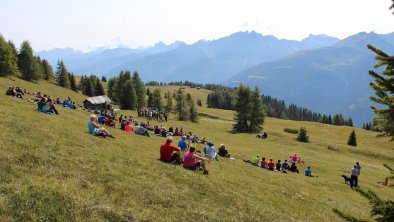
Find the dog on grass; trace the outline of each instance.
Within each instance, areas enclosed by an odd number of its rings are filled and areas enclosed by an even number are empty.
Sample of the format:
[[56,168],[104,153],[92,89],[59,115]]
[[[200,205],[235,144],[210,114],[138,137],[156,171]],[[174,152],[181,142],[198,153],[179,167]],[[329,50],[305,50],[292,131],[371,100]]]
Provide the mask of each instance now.
[[345,175],[341,175],[344,179],[346,184],[348,184],[348,181],[350,185],[351,179],[351,178]]

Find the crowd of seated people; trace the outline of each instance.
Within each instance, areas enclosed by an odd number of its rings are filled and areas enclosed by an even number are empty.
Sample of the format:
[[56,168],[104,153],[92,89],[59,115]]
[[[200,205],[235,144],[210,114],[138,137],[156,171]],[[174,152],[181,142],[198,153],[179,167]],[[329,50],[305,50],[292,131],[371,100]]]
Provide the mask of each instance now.
[[153,119],[159,121],[166,121],[167,123],[168,117],[168,112],[164,111],[159,111],[159,109],[152,107],[142,107],[137,110],[138,117],[145,117],[149,119]]
[[19,87],[9,86],[9,87],[6,92],[6,95],[11,96],[18,98],[24,99],[23,98],[25,94],[29,94],[26,90],[26,89],[23,90]]
[[[265,157],[261,157],[261,161],[259,155],[253,156],[252,158],[248,159],[244,159],[244,162],[250,163],[255,166],[259,166],[264,169],[267,169],[272,171],[276,171],[284,173],[287,173],[288,171],[293,172],[299,173],[299,170],[296,164],[302,164],[304,163],[296,153],[294,156],[290,156],[290,159],[288,160],[285,159],[283,162],[281,160],[277,160],[276,164],[272,158],[271,158],[267,161]],[[305,175],[313,177],[310,166],[305,171]],[[288,164],[291,163],[290,165]]]
[[37,110],[41,112],[43,112],[49,114],[54,114],[59,115],[59,114],[54,103],[54,100],[49,97],[45,96],[43,96],[37,103]]

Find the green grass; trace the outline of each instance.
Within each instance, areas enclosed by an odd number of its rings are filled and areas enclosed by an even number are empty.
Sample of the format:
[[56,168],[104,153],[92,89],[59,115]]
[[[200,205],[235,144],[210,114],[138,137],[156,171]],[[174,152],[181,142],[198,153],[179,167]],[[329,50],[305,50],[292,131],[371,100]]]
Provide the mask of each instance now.
[[[110,129],[117,139],[104,139],[91,136],[86,132],[89,113],[79,110],[70,110],[59,107],[60,116],[36,112],[36,104],[6,96],[0,93],[0,205],[0,218],[4,221],[134,221],[312,221],[342,221],[331,209],[336,208],[361,218],[371,218],[369,201],[345,184],[340,174],[348,174],[353,164],[358,160],[363,168],[358,182],[364,190],[371,190],[384,199],[394,199],[394,188],[377,185],[391,172],[382,165],[394,166],[394,144],[383,138],[377,138],[374,132],[356,129],[358,146],[353,148],[345,144],[352,127],[325,125],[318,123],[289,121],[267,118],[263,129],[269,133],[266,140],[256,139],[254,134],[231,134],[229,130],[232,122],[233,112],[207,108],[205,104],[198,111],[209,115],[202,117],[198,123],[179,122],[171,115],[168,123],[152,123],[182,128],[213,141],[217,148],[220,143],[224,143],[236,160],[222,159],[218,162],[214,161],[209,165],[210,175],[206,176],[199,172],[188,171],[181,167],[165,164],[157,160],[159,156],[159,145],[165,140],[154,136],[150,138],[127,134],[117,129]],[[284,174],[267,171],[245,163],[241,160],[257,154],[276,160],[286,158],[296,152],[307,164],[300,167],[302,172],[308,164],[319,178],[309,178],[299,174]],[[5,91],[10,84],[62,98],[70,96],[80,105],[85,96],[44,81],[32,83],[15,78],[0,78],[0,89]],[[307,127],[311,143],[300,143],[295,140],[296,135],[283,132],[284,128],[298,129],[302,126]],[[205,103],[208,91],[184,88]],[[135,111],[121,111],[120,113],[135,116]],[[328,145],[339,149],[335,152],[327,149]],[[176,89],[168,87],[161,92]]]

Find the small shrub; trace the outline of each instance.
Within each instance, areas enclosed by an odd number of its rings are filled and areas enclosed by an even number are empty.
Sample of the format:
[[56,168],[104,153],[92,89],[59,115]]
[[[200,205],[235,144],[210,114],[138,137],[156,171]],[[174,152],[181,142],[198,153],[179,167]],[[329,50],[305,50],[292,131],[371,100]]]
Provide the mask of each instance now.
[[356,137],[355,130],[353,130],[349,137],[348,142],[347,144],[351,146],[357,146],[357,141]]
[[308,143],[309,141],[309,137],[307,133],[307,130],[303,127],[301,127],[299,131],[297,139],[299,142],[303,142]]
[[337,208],[333,208],[334,213],[335,213],[340,217],[344,219],[345,221],[354,222],[358,222],[361,221],[356,218],[350,215],[346,214],[338,209]]
[[199,98],[197,101],[197,105],[201,107],[202,106],[202,102]]
[[297,129],[285,128],[284,127],[284,132],[290,133],[293,134],[298,134],[298,130]]

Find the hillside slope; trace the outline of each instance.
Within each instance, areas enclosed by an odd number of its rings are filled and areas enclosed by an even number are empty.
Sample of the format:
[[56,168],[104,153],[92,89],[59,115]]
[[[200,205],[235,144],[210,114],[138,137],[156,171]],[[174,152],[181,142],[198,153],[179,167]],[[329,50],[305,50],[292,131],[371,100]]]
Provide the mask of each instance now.
[[[0,204],[0,218],[5,221],[53,220],[68,221],[183,221],[342,221],[331,211],[334,207],[363,219],[370,219],[368,201],[345,185],[340,175],[349,173],[351,166],[358,160],[363,168],[359,183],[364,190],[370,189],[383,198],[394,200],[394,188],[377,186],[377,181],[383,180],[390,173],[382,164],[394,167],[394,144],[383,138],[376,138],[373,132],[356,129],[359,147],[350,147],[345,144],[352,129],[348,127],[338,127],[316,123],[289,121],[267,118],[264,126],[269,135],[268,140],[260,140],[249,134],[232,134],[227,131],[231,126],[232,111],[213,110],[202,107],[204,111],[212,114],[217,119],[201,119],[198,124],[175,121],[172,115],[165,126],[177,126],[213,141],[217,148],[220,143],[225,143],[235,160],[222,159],[209,165],[210,175],[206,176],[199,172],[188,171],[181,167],[165,164],[157,160],[160,145],[165,139],[154,136],[148,138],[127,134],[117,129],[110,129],[117,139],[102,139],[88,135],[86,124],[90,114],[81,110],[70,110],[59,107],[60,115],[49,115],[35,111],[36,105],[27,101],[6,96],[1,92],[0,97]],[[295,153],[300,154],[307,164],[299,167],[301,171],[309,164],[318,178],[308,178],[300,174],[282,174],[257,168],[243,162],[242,158],[257,155],[282,160]],[[4,91],[9,84],[63,98],[70,95],[79,104],[85,97],[47,82],[30,83],[17,79],[0,78],[0,88]],[[298,128],[305,125],[313,142],[303,145],[295,141],[295,135],[283,132],[283,128]],[[328,144],[337,147],[338,151],[327,150]],[[122,111],[121,114],[135,115],[134,111]]]

